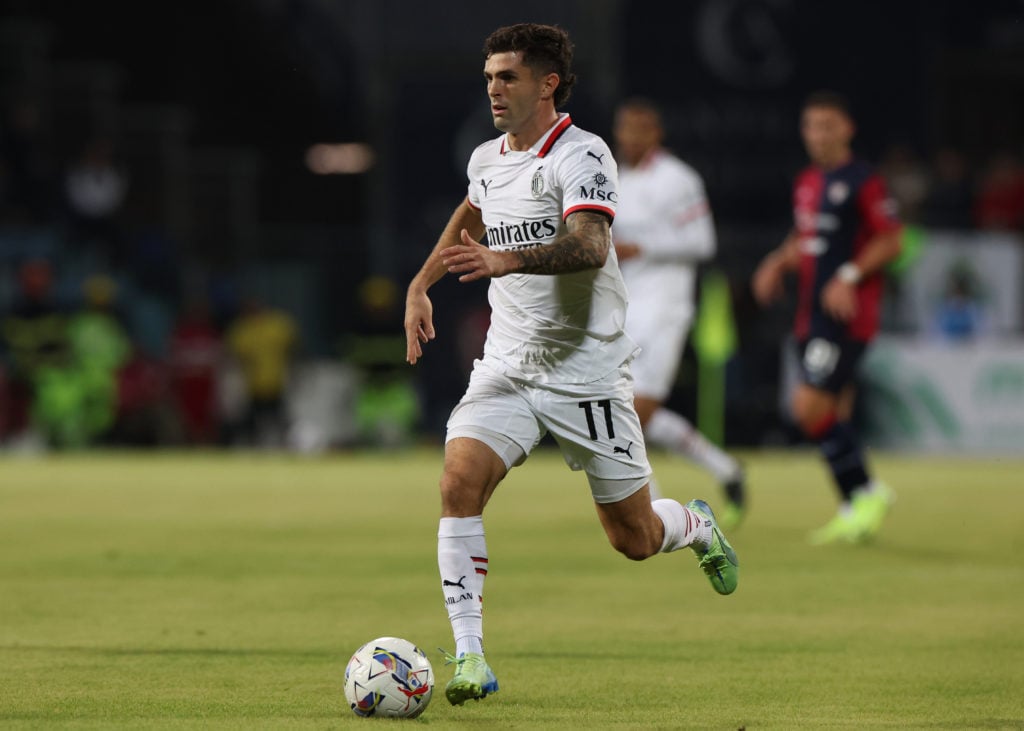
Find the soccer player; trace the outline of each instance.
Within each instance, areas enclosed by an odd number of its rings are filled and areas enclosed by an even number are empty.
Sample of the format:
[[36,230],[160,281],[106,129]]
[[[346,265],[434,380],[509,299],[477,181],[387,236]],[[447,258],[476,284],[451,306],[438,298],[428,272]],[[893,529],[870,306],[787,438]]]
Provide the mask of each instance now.
[[598,515],[612,546],[634,561],[691,546],[716,592],[727,595],[736,589],[739,562],[706,503],[696,499],[685,505],[666,499],[651,501],[647,485],[650,472],[640,424],[633,406],[629,362],[637,346],[624,332],[626,294],[609,235],[618,197],[617,166],[604,140],[575,126],[569,116],[556,110],[566,103],[575,80],[571,67],[573,46],[567,34],[556,26],[521,24],[498,29],[484,42],[484,79],[494,125],[504,134],[477,147],[468,161],[468,196],[457,207],[430,256],[408,287],[405,318],[408,363],[415,364],[435,334],[428,288],[449,272],[465,282],[488,278],[492,316],[482,359],[475,361],[467,391],[449,418],[440,490],[442,506],[438,535],[438,561],[442,587],[455,641],[456,673],[445,689],[449,702],[459,705],[498,690],[498,683],[483,655],[482,594],[489,563],[481,513],[495,489],[511,468],[522,463],[546,433],[553,434],[569,467],[586,472]]
[[839,513],[826,525],[809,536],[813,544],[870,539],[878,531],[894,495],[886,485],[871,478],[857,434],[851,422],[854,395],[853,380],[856,367],[878,328],[883,283],[881,269],[899,254],[900,225],[882,179],[864,162],[854,158],[851,147],[855,126],[845,99],[834,92],[814,92],[802,106],[801,133],[811,165],[798,175],[794,188],[794,227],[780,247],[768,254],[755,272],[752,285],[755,298],[764,306],[782,296],[785,273],[799,271],[799,301],[794,330],[801,353],[801,380],[792,396],[792,414],[803,433],[820,446],[840,495]]
[[620,103],[615,116],[614,131],[617,161],[620,166],[619,200],[613,231],[614,245],[629,295],[626,330],[642,349],[630,365],[634,380],[634,404],[647,442],[686,457],[710,472],[723,487],[727,505],[720,522],[727,528],[741,521],[744,504],[744,476],[741,464],[712,443],[683,416],[663,406],[671,390],[694,313],[694,289],[696,264],[714,255],[716,244],[714,226],[702,179],[694,169],[662,147],[664,132],[660,112],[649,100],[633,99]]

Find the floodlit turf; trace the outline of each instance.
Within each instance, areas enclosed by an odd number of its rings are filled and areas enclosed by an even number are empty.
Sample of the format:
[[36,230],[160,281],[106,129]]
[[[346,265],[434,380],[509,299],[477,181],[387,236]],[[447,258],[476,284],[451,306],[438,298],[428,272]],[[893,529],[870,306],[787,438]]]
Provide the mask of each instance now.
[[[1024,727],[1024,460],[876,456],[874,464],[900,497],[875,545],[807,548],[804,534],[829,519],[835,503],[825,474],[813,452],[747,454],[752,507],[747,524],[730,535],[742,564],[739,590],[729,598],[715,595],[689,551],[632,564],[609,549],[590,503],[584,477],[567,471],[557,454],[540,452],[499,487],[486,516],[491,565],[485,592],[486,648],[503,690],[484,701],[453,709],[443,698],[443,684],[452,676],[435,647],[453,648],[436,572],[435,541],[440,450],[392,454],[358,454],[309,459],[253,455],[86,455],[38,459],[0,458],[0,725],[4,728],[369,728],[382,722],[352,717],[341,692],[343,668],[352,650],[377,635],[403,635],[428,651],[440,685],[425,715],[409,724],[442,728],[943,729]],[[654,457],[663,493],[683,499],[704,495],[719,506],[718,490],[701,472],[661,455]]]

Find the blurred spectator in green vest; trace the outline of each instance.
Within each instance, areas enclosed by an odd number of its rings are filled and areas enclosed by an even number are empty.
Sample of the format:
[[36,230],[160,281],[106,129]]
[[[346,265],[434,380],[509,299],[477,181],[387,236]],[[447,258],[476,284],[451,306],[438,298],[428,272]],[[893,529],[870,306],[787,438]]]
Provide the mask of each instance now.
[[66,312],[56,301],[53,291],[53,271],[50,262],[44,259],[31,259],[21,264],[17,273],[17,291],[10,309],[0,323],[0,338],[7,377],[4,414],[4,431],[0,437],[9,438],[27,431],[40,376],[44,370],[64,368],[70,360]]
[[129,338],[114,313],[116,286],[108,276],[93,276],[83,284],[84,307],[69,318],[67,330],[69,358],[62,366],[42,368],[37,378],[37,393],[33,411],[35,421],[43,429],[52,445],[60,447],[82,447],[99,440],[111,432],[117,411],[117,377],[130,352]]
[[354,321],[353,330],[346,339],[343,349],[344,358],[361,370],[361,378],[354,416],[361,444],[374,447],[394,447],[409,444],[420,415],[420,407],[405,361],[405,340],[402,327],[404,314],[398,286],[389,277],[371,276],[361,284],[358,291],[359,315]]

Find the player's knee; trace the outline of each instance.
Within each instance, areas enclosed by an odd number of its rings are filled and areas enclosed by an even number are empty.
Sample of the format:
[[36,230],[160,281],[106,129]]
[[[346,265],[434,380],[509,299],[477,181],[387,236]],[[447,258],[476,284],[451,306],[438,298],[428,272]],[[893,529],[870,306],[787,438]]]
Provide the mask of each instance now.
[[451,516],[470,516],[482,514],[486,490],[485,478],[472,474],[470,470],[456,469],[445,469],[440,481],[440,490],[443,514]]
[[824,399],[814,396],[804,396],[799,392],[792,402],[791,413],[794,421],[804,436],[812,440],[819,440],[829,431],[837,419],[835,406],[831,403],[826,403]]
[[809,415],[802,419],[798,419],[797,423],[803,434],[809,439],[816,441],[821,440],[830,430],[836,422],[836,416],[833,411],[823,415]]
[[793,415],[794,419],[802,434],[807,438],[814,441],[820,440],[831,428],[836,423],[836,413],[834,408],[824,408],[819,404],[798,399],[794,402]]

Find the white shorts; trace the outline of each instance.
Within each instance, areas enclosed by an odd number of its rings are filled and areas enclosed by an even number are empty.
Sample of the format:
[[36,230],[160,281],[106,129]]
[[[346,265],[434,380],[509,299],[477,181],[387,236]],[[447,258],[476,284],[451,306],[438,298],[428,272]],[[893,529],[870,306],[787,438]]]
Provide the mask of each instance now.
[[641,349],[630,365],[634,382],[634,392],[638,396],[664,401],[670,393],[675,382],[692,319],[691,313],[645,312],[631,303],[627,315],[626,330],[637,343]]
[[625,499],[647,484],[651,473],[639,420],[634,409],[630,373],[626,365],[598,382],[582,385],[548,384],[540,386],[528,381],[509,378],[477,359],[465,395],[453,410],[448,422],[446,441],[466,436],[485,443],[503,460],[507,469],[522,463],[547,432],[553,435],[570,469],[586,471],[594,501],[600,503],[613,503]]

